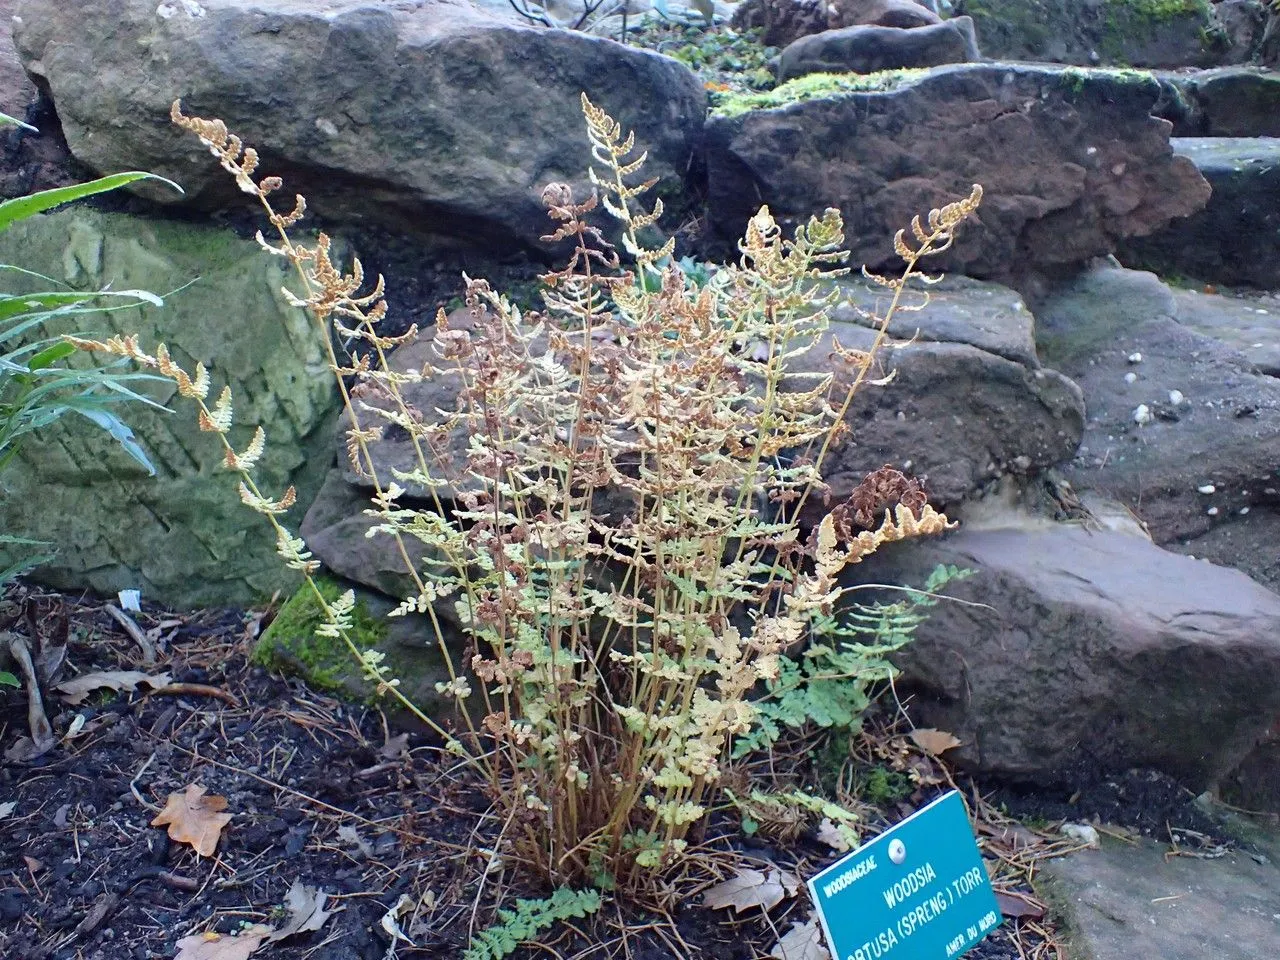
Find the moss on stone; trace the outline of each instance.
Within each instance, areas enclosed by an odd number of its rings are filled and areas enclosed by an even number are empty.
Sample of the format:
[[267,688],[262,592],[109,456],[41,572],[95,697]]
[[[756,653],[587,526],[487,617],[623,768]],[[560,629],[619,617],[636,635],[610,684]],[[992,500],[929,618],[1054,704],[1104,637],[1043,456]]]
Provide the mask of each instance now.
[[929,73],[929,69],[896,69],[867,74],[845,73],[815,73],[795,78],[769,91],[748,94],[730,93],[716,96],[712,113],[723,116],[736,116],[755,110],[774,109],[801,102],[853,93],[881,92],[895,89],[919,79]]
[[985,38],[984,51],[993,52],[997,58],[1071,60],[1081,64],[1099,58],[1104,62],[1124,64],[1143,55],[1153,43],[1155,50],[1166,44],[1198,46],[1202,54],[1219,50],[1226,38],[1208,0],[1103,0],[1088,4],[1075,0],[963,0],[956,5],[959,12],[973,17],[980,37]]
[[1018,3],[998,2],[993,4],[985,0],[966,0],[960,13],[971,16],[974,20],[980,40],[989,34],[1021,38],[1022,43],[1031,51],[1043,52],[1053,37],[1051,11],[1039,0],[1028,0]]
[[1128,84],[1139,86],[1158,85],[1159,81],[1152,71],[1132,68],[1080,67],[1065,67],[1060,73],[1061,80],[1066,88],[1075,95],[1081,94],[1091,79],[1107,80],[1113,83]]
[[1208,39],[1216,22],[1209,0],[1107,0],[1103,13],[1103,31],[1099,41],[1099,50],[1106,58],[1120,62],[1132,38],[1146,36],[1153,30],[1180,20],[1192,20],[1200,25],[1200,40],[1202,47],[1208,48]]
[[[341,639],[318,636],[315,631],[324,619],[322,608],[310,587],[304,584],[284,605],[257,643],[253,655],[254,662],[267,667],[299,675],[313,687],[333,692],[352,693],[350,680],[359,674],[359,668],[350,650]],[[358,600],[352,614],[352,640],[360,650],[372,649],[382,643],[387,637],[387,624],[370,613],[363,600]],[[334,602],[346,588],[331,579],[318,577],[316,584],[326,602]]]

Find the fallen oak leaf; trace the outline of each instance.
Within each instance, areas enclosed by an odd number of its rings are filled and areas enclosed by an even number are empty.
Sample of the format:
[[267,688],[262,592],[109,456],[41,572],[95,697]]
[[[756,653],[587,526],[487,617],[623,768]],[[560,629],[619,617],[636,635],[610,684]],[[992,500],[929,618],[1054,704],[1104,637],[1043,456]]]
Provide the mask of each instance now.
[[89,694],[97,690],[108,689],[119,691],[133,691],[141,684],[146,684],[154,690],[162,689],[170,684],[172,678],[168,673],[153,675],[137,671],[104,671],[84,674],[56,684],[53,688],[71,705],[77,705],[84,701]]
[[342,910],[324,910],[324,904],[328,896],[323,890],[303,885],[300,880],[295,880],[285,895],[285,906],[289,913],[289,920],[282,928],[270,934],[267,942],[275,942],[297,934],[319,930],[331,915]]
[[823,935],[816,916],[811,916],[807,923],[796,922],[771,950],[769,956],[777,960],[831,960],[831,956],[823,942]]
[[771,867],[768,874],[749,868],[740,868],[736,875],[706,891],[704,895],[704,905],[714,909],[733,907],[736,913],[754,907],[760,907],[767,911],[788,897],[794,896],[799,888],[799,881],[789,873]]
[[921,750],[933,757],[937,757],[949,750],[962,745],[962,741],[957,738],[951,733],[931,728],[922,728],[911,731],[910,738]]
[[829,818],[823,818],[818,827],[816,835],[818,840],[826,844],[836,851],[842,853],[851,850],[852,846],[846,834]]
[[237,936],[221,935],[210,931],[185,937],[177,942],[177,953],[174,960],[247,960],[262,944],[272,932],[271,928],[258,924],[241,931]]
[[168,825],[168,835],[172,840],[191,844],[201,856],[213,856],[222,830],[232,819],[232,815],[220,812],[227,807],[227,801],[224,797],[216,795],[205,796],[206,788],[193,783],[187,787],[183,793],[170,793],[165,807],[151,822],[152,826]]
[[1044,905],[1021,894],[1005,892],[997,890],[995,895],[1003,916],[1013,919],[1024,918],[1038,920],[1044,917],[1046,910]]

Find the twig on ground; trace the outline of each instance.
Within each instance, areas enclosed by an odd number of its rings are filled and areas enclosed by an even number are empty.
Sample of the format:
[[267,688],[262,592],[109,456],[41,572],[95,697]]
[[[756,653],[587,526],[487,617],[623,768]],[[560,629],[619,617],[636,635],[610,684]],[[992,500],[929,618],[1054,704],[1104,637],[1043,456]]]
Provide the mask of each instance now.
[[162,695],[185,695],[213,697],[224,701],[234,707],[239,707],[239,702],[235,696],[224,690],[209,685],[192,683],[171,683],[151,690],[145,696]]
[[277,790],[291,795],[324,809],[341,819],[350,819],[378,830],[387,831],[408,839],[423,843],[431,842],[428,838],[404,829],[373,821],[330,804],[240,767],[200,755],[174,743],[172,748],[199,762],[206,763],[249,777]]
[[153,751],[131,780],[129,784],[130,791],[137,801],[146,808],[158,812],[161,808],[157,805],[153,804],[143,798],[136,786],[137,782],[145,771],[148,769],[155,758],[155,754]]
[[109,602],[105,607],[106,612],[115,620],[142,650],[143,663],[154,664],[156,660],[156,652],[153,644],[136,622],[119,608]]

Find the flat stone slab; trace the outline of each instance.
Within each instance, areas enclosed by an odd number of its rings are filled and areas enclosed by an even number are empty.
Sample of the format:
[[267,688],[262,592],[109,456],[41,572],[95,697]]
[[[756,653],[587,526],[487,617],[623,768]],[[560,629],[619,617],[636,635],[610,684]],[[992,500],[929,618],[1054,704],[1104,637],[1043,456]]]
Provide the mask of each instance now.
[[1205,209],[1173,222],[1147,236],[1132,236],[1121,243],[1117,256],[1127,265],[1152,270],[1164,276],[1179,276],[1229,285],[1246,285],[1269,290],[1280,289],[1280,137],[1203,137],[1170,139],[1175,155],[1192,161],[1213,190]]
[[1177,320],[1184,326],[1220,341],[1237,350],[1261,372],[1274,377],[1280,377],[1280,297],[1273,293],[1240,291],[1232,296],[1174,289],[1173,293],[1177,306]]
[[1041,873],[1056,882],[1058,904],[1066,912],[1073,941],[1070,956],[1082,960],[1132,960],[1151,957],[1161,960],[1276,960],[1280,955],[1280,868],[1274,855],[1236,850],[1216,860],[1181,856],[1166,858],[1167,846],[1146,841],[1133,845],[1104,838],[1103,849],[1085,851],[1044,864]]

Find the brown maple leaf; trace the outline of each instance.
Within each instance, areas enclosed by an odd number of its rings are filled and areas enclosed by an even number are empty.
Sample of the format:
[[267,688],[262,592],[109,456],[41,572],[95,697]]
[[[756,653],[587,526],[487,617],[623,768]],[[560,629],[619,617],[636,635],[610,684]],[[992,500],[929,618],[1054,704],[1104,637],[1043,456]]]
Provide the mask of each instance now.
[[200,785],[193,784],[186,787],[183,793],[170,793],[165,807],[151,822],[152,826],[168,825],[168,835],[173,840],[191,844],[201,856],[213,856],[222,830],[232,818],[230,814],[219,812],[227,808],[227,801],[224,797],[216,795],[205,796],[206,788]]

